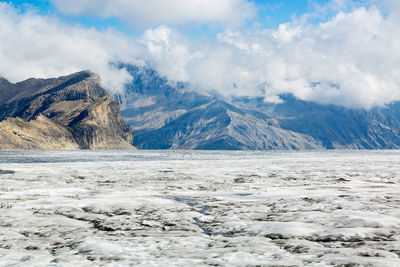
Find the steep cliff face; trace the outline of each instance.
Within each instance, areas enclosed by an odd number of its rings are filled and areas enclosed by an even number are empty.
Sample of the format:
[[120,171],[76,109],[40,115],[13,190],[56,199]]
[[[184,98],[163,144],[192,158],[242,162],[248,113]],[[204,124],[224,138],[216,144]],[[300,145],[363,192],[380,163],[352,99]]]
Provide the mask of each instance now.
[[109,94],[101,87],[98,76],[92,73],[85,71],[54,79],[30,79],[20,83],[12,84],[4,80],[0,82],[0,122],[0,148],[67,149],[132,149],[132,130],[121,118],[118,104],[115,100],[113,95]]
[[131,128],[121,119],[119,112],[119,106],[112,95],[107,95],[83,109],[80,109],[69,115],[68,118],[58,118],[66,124],[74,136],[80,148],[97,149],[127,149],[132,148],[131,146],[133,139]]

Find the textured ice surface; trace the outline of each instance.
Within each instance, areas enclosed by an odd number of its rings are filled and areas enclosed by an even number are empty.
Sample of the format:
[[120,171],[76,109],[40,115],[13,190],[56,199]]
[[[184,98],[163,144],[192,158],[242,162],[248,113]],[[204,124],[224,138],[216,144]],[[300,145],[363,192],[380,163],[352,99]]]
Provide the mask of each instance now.
[[64,152],[0,151],[0,266],[87,266],[94,265],[117,266],[123,265],[148,266],[235,266],[254,265],[279,266],[400,266],[400,151],[247,152],[140,151],[76,151]]

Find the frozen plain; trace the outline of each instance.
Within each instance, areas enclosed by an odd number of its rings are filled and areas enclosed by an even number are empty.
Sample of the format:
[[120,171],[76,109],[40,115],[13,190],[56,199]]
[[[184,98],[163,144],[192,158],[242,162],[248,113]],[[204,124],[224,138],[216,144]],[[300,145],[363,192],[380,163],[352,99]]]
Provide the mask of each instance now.
[[0,266],[255,266],[400,266],[400,151],[335,151],[267,152],[143,151],[0,151]]

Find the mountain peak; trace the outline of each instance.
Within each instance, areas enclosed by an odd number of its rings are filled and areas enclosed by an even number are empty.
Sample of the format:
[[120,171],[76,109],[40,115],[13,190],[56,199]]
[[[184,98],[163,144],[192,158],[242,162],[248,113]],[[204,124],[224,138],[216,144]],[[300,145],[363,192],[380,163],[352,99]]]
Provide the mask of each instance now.
[[[63,149],[67,148],[96,149],[132,149],[132,129],[121,119],[119,106],[113,95],[108,94],[101,86],[99,76],[89,71],[82,71],[70,75],[49,79],[30,79],[14,84],[8,88],[0,88],[2,98],[0,104],[0,122],[0,129],[0,140],[5,140],[0,147],[15,148],[35,148],[39,149],[58,148]],[[75,145],[63,146],[65,142]],[[42,140],[49,140],[52,144],[48,144]],[[45,139],[46,135],[50,137]],[[58,140],[60,144],[56,145]]]

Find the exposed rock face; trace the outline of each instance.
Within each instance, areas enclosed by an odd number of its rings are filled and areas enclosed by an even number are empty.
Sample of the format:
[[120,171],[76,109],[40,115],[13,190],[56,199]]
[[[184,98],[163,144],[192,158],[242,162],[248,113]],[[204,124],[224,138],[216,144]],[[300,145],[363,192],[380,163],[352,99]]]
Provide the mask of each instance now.
[[113,95],[107,93],[101,86],[97,75],[85,71],[56,79],[31,79],[15,84],[11,84],[4,79],[0,80],[0,122],[0,148],[24,149],[132,149],[132,130],[120,117],[119,106]]
[[79,147],[70,131],[66,128],[41,115],[39,115],[36,119],[27,122],[19,118],[8,118],[0,123],[0,147],[3,149],[79,149]]

